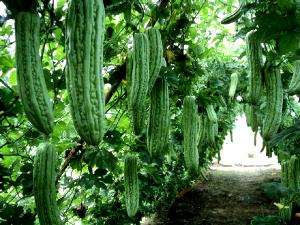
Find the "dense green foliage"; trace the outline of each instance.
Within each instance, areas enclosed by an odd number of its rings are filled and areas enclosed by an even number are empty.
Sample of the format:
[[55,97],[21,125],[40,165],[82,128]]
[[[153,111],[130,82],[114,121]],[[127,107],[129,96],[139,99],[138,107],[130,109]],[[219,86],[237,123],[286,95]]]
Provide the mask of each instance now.
[[[261,73],[255,81],[248,72],[260,66],[264,72],[266,62],[271,62],[280,71],[283,93],[282,116],[277,135],[274,131],[266,143],[269,153],[276,154],[282,163],[288,160],[294,155],[300,156],[299,142],[299,125],[296,121],[300,113],[297,99],[287,92],[294,70],[294,62],[299,59],[299,19],[300,3],[290,0],[276,0],[240,1],[215,1],[203,0],[119,1],[104,1],[104,7],[95,21],[96,10],[83,14],[76,11],[85,7],[72,7],[76,3],[86,5],[86,1],[75,1],[2,0],[8,9],[0,18],[0,206],[0,224],[37,224],[37,205],[33,197],[33,181],[34,159],[39,145],[47,141],[55,144],[58,156],[56,162],[59,169],[57,179],[58,188],[57,197],[62,218],[65,224],[74,224],[79,221],[83,224],[137,224],[140,219],[171,205],[182,189],[190,186],[198,178],[185,169],[184,133],[182,126],[184,96],[195,96],[195,119],[196,123],[194,151],[196,146],[200,159],[194,163],[203,175],[220,152],[226,135],[232,129],[235,118],[245,105],[250,105],[251,125],[254,132],[261,132],[267,115],[271,113],[267,105],[270,94],[265,88],[267,79],[274,77]],[[18,40],[24,37],[13,25],[20,11],[35,12],[41,17],[40,30],[35,26],[32,33],[40,32],[40,40],[35,40],[38,36],[31,37],[35,53],[32,59],[38,67],[41,80],[45,79],[43,97],[50,96],[54,114],[53,132],[46,131],[49,135],[46,140],[44,135],[36,130],[41,128],[29,119],[39,118],[28,115],[22,95],[23,91],[19,89],[19,57],[33,53],[28,50],[21,54],[18,51]],[[148,150],[146,122],[151,114],[151,98],[148,88],[150,71],[159,64],[149,65],[150,55],[156,55],[155,62],[163,53],[162,66],[158,76],[167,82],[169,94],[169,116],[170,122],[167,155],[160,157],[151,157]],[[132,217],[127,216],[124,180],[124,159],[127,154],[138,154],[139,211]],[[248,61],[249,48],[246,43],[246,35],[254,31],[262,61]],[[155,49],[152,40],[149,44],[139,42],[135,37],[139,36],[143,39],[152,27],[160,32],[162,50]],[[232,73],[238,73],[239,83],[232,99],[229,95]],[[260,88],[253,82],[262,82],[260,94],[250,102],[251,88]],[[37,55],[41,55],[42,65],[38,65]],[[209,111],[210,121],[206,112],[209,105],[214,111]],[[30,94],[25,100],[32,100],[34,96]],[[104,95],[101,90],[103,74]],[[37,112],[51,112],[39,108]],[[14,32],[16,32],[16,48],[14,41]],[[288,205],[293,201],[286,197]],[[89,11],[96,5],[89,5]],[[24,81],[23,85],[33,85]]]

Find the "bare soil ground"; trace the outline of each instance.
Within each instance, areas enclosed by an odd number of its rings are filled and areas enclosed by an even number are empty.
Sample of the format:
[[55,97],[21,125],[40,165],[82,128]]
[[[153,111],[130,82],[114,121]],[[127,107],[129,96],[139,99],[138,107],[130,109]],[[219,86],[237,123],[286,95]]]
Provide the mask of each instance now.
[[278,211],[272,201],[267,198],[263,190],[263,184],[270,182],[279,181],[280,177],[280,172],[278,169],[265,167],[228,167],[216,166],[209,171],[206,181],[199,181],[189,190],[181,196],[177,198],[175,202],[169,210],[155,217],[152,222],[144,223],[154,225],[162,224],[169,225],[249,225],[254,216],[276,215]]

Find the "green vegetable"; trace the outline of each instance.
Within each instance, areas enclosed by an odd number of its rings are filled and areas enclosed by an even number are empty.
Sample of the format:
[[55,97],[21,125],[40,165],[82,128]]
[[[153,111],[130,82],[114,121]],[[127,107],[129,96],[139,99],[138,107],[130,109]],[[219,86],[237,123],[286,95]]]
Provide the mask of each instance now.
[[189,171],[197,173],[198,169],[199,161],[199,155],[197,146],[198,146],[199,133],[198,130],[199,126],[198,121],[197,107],[194,96],[187,96],[184,98],[183,105],[183,132],[184,140],[183,138],[184,148],[184,158],[186,167]]
[[169,97],[168,84],[165,79],[157,79],[155,84],[151,92],[151,97],[150,114],[147,133],[147,145],[151,156],[158,156],[162,154],[168,146],[169,131],[170,123]]
[[209,120],[207,120],[206,125],[206,131],[207,137],[206,135],[207,141],[211,146],[215,146],[216,142],[215,140],[217,133],[217,127],[218,127],[217,123],[215,123]]
[[217,115],[214,109],[213,105],[209,104],[210,105],[207,105],[206,109],[208,118],[210,121],[214,123],[217,122]]
[[247,126],[251,127],[251,128],[253,132],[257,132],[258,130],[259,125],[258,121],[257,110],[257,106],[252,105],[248,104],[246,104],[245,109],[246,120],[247,122]]
[[202,112],[198,117],[198,145],[204,145],[205,141],[206,141],[206,132],[205,121],[206,117]]
[[16,54],[17,81],[19,94],[27,117],[36,129],[45,134],[50,134],[53,130],[53,112],[44,77],[41,59],[39,54],[40,38],[40,19],[38,13],[24,12],[17,12],[15,19]]
[[56,165],[56,151],[53,145],[48,143],[44,143],[38,148],[36,156],[35,156],[33,172],[33,189],[37,212],[40,224],[43,225],[63,225],[59,215],[59,211],[56,200],[56,189],[55,185],[56,175],[55,169]]
[[265,85],[267,97],[266,102],[267,103],[265,116],[263,121],[262,132],[262,136],[265,141],[269,141],[272,136],[277,133],[278,129],[280,125],[282,116],[283,96],[283,90],[280,71],[278,67],[275,67],[270,65],[266,67],[265,74]]
[[249,71],[249,102],[254,105],[256,105],[258,101],[261,97],[262,93],[262,51],[260,43],[257,37],[257,32],[253,30],[246,34],[246,43],[247,49],[246,47],[247,56]]
[[157,78],[158,78],[160,70],[162,65],[163,52],[163,48],[160,31],[155,28],[149,28],[146,33],[149,41],[149,57],[150,55],[149,64],[149,92],[151,92]]
[[133,40],[133,48],[131,56],[132,62],[132,66],[131,73],[127,74],[128,78],[127,77],[128,83],[128,101],[129,111],[131,114],[133,122],[133,129],[135,134],[138,135],[142,132],[145,126],[146,106],[146,100],[148,91],[149,79],[149,45],[147,35],[142,33],[135,33]]
[[125,193],[126,205],[127,213],[129,217],[133,217],[137,213],[139,206],[139,186],[138,182],[137,165],[137,156],[132,154],[128,154],[125,158],[124,171],[124,175]]
[[104,17],[105,13],[102,0],[71,0],[68,15],[66,21],[66,80],[70,106],[74,125],[78,133],[85,142],[91,145],[98,145],[102,139],[104,134],[104,116],[105,108],[102,72],[103,56],[104,22]]
[[236,90],[239,79],[239,77],[237,73],[232,73],[231,76],[230,86],[229,93],[229,97],[232,98],[234,97]]
[[295,94],[299,92],[300,90],[300,60],[296,60],[294,63],[294,70],[292,78],[289,84],[288,91],[291,94]]

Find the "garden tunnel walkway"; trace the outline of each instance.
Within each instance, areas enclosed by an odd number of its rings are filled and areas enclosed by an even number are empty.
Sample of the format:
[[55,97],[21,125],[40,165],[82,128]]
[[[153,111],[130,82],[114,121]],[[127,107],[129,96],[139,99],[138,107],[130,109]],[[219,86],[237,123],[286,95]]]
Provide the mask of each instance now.
[[198,182],[189,190],[175,201],[171,208],[165,211],[160,213],[151,219],[145,219],[141,225],[158,225],[160,224],[171,225],[249,225],[251,220],[255,216],[264,216],[277,214],[277,209],[273,202],[266,197],[263,187],[265,183],[280,181],[280,168],[276,158],[269,158],[265,157],[265,153],[260,153],[261,143],[260,136],[257,140],[257,146],[253,146],[253,132],[246,126],[245,117],[239,117],[236,122],[236,127],[233,132],[233,143],[231,143],[229,135],[226,139],[221,155],[221,160],[218,164],[216,161],[207,174],[207,180]]

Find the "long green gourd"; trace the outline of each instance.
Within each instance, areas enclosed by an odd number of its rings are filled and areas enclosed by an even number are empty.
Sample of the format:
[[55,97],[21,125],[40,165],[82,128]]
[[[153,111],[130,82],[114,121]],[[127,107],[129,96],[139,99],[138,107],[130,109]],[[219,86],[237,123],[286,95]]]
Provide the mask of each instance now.
[[230,81],[229,96],[231,98],[233,98],[235,94],[239,79],[238,73],[233,73],[232,72]]
[[206,106],[206,109],[208,118],[210,121],[215,123],[216,121],[217,123],[217,115],[214,109],[214,106],[211,104],[210,104]]
[[211,121],[209,119],[206,123],[206,128],[207,140],[208,144],[211,144],[209,145],[214,146],[216,142],[215,140],[217,133],[216,135],[218,125],[216,125],[218,124]]
[[299,93],[300,89],[300,60],[296,60],[294,63],[294,69],[292,78],[289,84],[288,90],[289,94],[292,94]]
[[137,213],[139,206],[139,186],[138,182],[137,165],[137,156],[133,154],[129,154],[125,156],[124,171],[125,200],[127,213],[129,217],[133,217]]
[[131,55],[132,64],[131,65],[132,69],[130,69],[131,73],[127,74],[128,78],[126,79],[131,82],[128,83],[128,103],[129,111],[131,115],[133,123],[133,129],[135,134],[139,136],[145,127],[146,105],[146,100],[148,91],[149,79],[149,44],[148,39],[146,34],[142,33],[135,33],[133,39],[133,49]]
[[258,100],[261,98],[262,92],[263,83],[262,80],[262,51],[260,43],[257,37],[257,34],[255,30],[253,30],[246,34],[246,47],[247,58],[249,69],[249,102],[254,105],[257,104]]
[[289,176],[288,179],[288,186],[291,188],[296,188],[298,187],[298,183],[299,177],[297,177],[297,173],[296,172],[298,171],[295,171],[296,167],[297,158],[294,154],[293,157],[292,155],[288,162],[288,171],[289,169],[288,176]]
[[45,134],[50,134],[53,130],[53,112],[44,77],[41,60],[39,53],[40,37],[40,19],[38,13],[24,12],[17,12],[15,19],[16,54],[16,64],[18,88],[19,94],[27,117],[36,129]]
[[[299,156],[294,156],[296,157],[295,162],[296,160],[295,164],[294,171],[296,179],[295,184],[295,188],[299,188],[300,186],[300,160]],[[298,203],[300,202],[300,198],[298,196],[297,201],[298,199]]]
[[244,109],[244,113],[246,118],[246,123],[248,127],[251,127],[251,121],[252,117],[251,116],[250,105],[248,104],[244,104],[243,109]]
[[126,61],[126,72],[127,88],[127,94],[130,98],[131,94],[130,95],[131,86],[132,70],[133,67],[132,62],[132,52],[130,51],[128,51],[128,53]]
[[198,145],[204,145],[205,140],[206,136],[205,118],[205,116],[202,112],[198,117]]
[[149,42],[149,58],[150,56],[149,63],[149,85],[148,89],[150,94],[155,82],[159,75],[160,70],[162,65],[163,52],[163,48],[160,31],[155,28],[151,28],[146,31],[146,32]]
[[43,225],[62,225],[62,222],[60,218],[59,211],[56,200],[56,189],[55,185],[56,177],[56,173],[55,169],[56,165],[56,151],[53,145],[48,143],[44,143],[39,147],[34,161],[33,174],[33,189],[37,212],[40,224]]
[[[293,175],[289,173],[291,173],[292,172],[291,167],[291,162],[290,164],[291,159],[280,162],[282,163],[281,164],[281,183],[285,186],[289,188],[293,181]],[[289,198],[290,197],[280,198],[280,204],[284,205],[283,206],[283,207],[279,209],[279,215],[283,220],[284,221],[290,221],[292,216],[292,204]],[[292,181],[290,180],[291,178],[292,180]]]
[[275,67],[271,65],[270,65],[266,67],[265,74],[265,85],[267,97],[266,102],[267,103],[265,116],[263,121],[262,132],[262,136],[265,141],[269,141],[274,134],[276,134],[280,125],[282,116],[283,98],[283,90],[280,71],[278,67]]
[[105,12],[102,0],[71,0],[70,3],[66,23],[66,80],[70,106],[74,125],[78,133],[85,142],[91,145],[97,145],[102,140],[104,133],[104,114],[105,108],[102,72],[103,56],[104,22],[104,18]]
[[147,135],[147,144],[148,150],[151,156],[159,156],[165,153],[168,146],[169,133],[170,121],[169,98],[169,93],[167,80],[158,78],[160,79],[157,79],[153,88],[151,92],[150,115],[148,124]]
[[199,134],[198,130],[199,126],[198,123],[199,121],[197,109],[197,105],[195,100],[195,96],[187,96],[184,98],[183,105],[183,133],[184,157],[186,168],[190,171],[194,173],[197,173],[199,164],[199,155],[197,145],[198,147]]
[[245,114],[246,118],[247,126],[251,127],[251,128],[253,132],[257,132],[258,131],[259,123],[258,124],[257,109],[258,107],[254,105],[248,104],[246,104],[245,107]]

